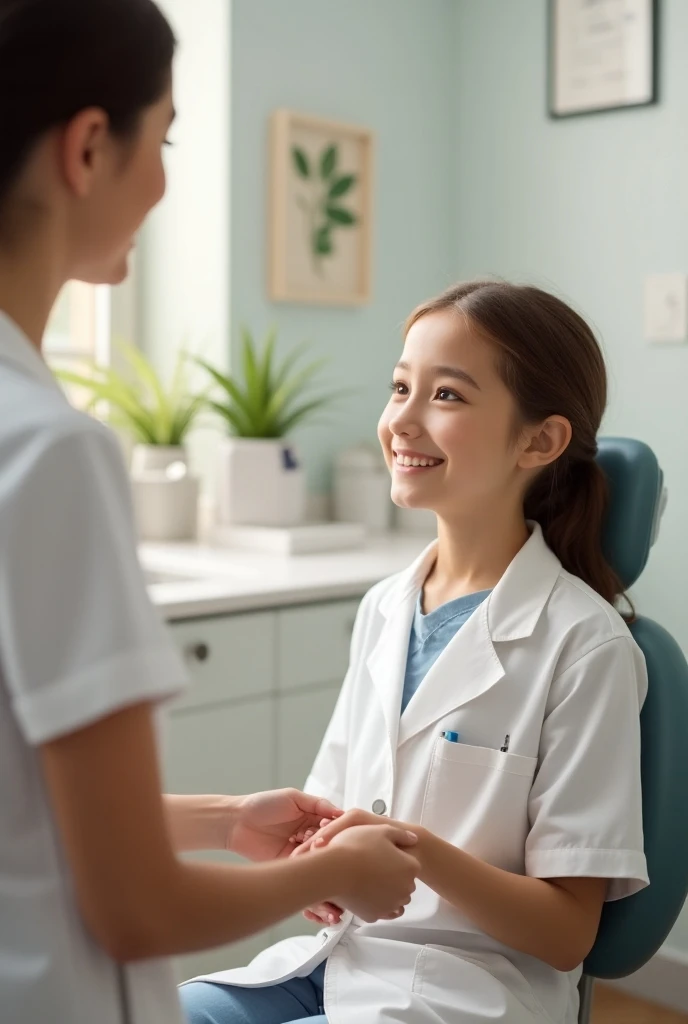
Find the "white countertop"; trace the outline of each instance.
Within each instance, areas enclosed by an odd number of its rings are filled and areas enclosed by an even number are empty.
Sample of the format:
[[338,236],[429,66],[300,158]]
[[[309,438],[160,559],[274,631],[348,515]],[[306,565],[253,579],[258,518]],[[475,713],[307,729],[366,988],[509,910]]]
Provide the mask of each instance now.
[[430,542],[426,535],[391,533],[371,539],[362,547],[333,552],[289,557],[199,544],[143,544],[140,548],[140,558],[145,571],[183,577],[177,580],[149,584],[151,598],[169,621],[335,599],[359,598],[376,582],[407,567]]

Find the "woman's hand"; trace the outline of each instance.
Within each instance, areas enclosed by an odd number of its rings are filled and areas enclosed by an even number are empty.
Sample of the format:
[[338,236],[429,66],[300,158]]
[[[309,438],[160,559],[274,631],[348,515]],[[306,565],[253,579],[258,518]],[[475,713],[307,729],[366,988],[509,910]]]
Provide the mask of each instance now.
[[238,798],[228,825],[226,846],[229,850],[254,861],[263,861],[288,857],[307,835],[311,836],[324,822],[329,823],[343,813],[326,800],[306,794],[294,789],[285,789],[254,794]]

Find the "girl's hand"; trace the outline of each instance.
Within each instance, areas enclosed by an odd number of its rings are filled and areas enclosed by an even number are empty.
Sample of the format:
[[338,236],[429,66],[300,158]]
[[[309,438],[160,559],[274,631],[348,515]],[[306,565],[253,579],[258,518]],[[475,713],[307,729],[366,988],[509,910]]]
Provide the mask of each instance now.
[[[349,828],[364,825],[393,826],[407,831],[414,832],[414,826],[360,809],[353,809],[339,815],[333,819],[323,819],[318,830],[313,834],[305,834],[303,842],[299,849],[298,853],[305,853],[312,849],[318,849],[327,846],[335,836]],[[417,850],[414,850],[414,856],[417,856]]]
[[333,903],[325,902],[306,909],[303,913],[304,918],[309,921],[323,926],[334,925],[340,922],[344,911]]

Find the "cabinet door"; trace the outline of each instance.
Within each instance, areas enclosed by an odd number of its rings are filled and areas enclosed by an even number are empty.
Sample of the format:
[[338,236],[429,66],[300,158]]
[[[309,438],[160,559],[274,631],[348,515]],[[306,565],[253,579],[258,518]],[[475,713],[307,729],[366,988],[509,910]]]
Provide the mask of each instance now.
[[338,685],[311,689],[289,694],[280,695],[277,702],[277,719],[278,725],[276,742],[277,760],[277,786],[302,788],[308,776],[334,709],[340,689]]
[[[340,689],[338,685],[279,696],[278,704],[277,766],[278,786],[302,788],[309,773],[335,706]],[[308,922],[299,914],[277,925],[272,933],[274,942],[294,935],[313,934],[320,928]]]
[[173,638],[184,655],[191,674],[191,684],[172,707],[173,711],[213,705],[235,699],[263,695],[274,689],[275,641],[276,615],[272,612],[259,612],[250,614],[184,621],[171,625]]
[[[272,788],[275,771],[275,753],[272,741],[273,709],[271,700],[266,699],[248,703],[203,709],[168,715],[163,726],[163,760],[165,784],[168,792],[185,793],[219,793],[240,794]],[[267,932],[222,948],[179,958],[177,962],[178,980],[184,980],[201,974],[244,965],[272,941],[271,933]],[[237,860],[231,854],[213,853],[187,855],[206,860]]]
[[278,686],[281,691],[293,690],[300,687],[325,684],[341,684],[348,666],[350,642],[359,600],[337,602],[287,609],[279,612],[277,616]]

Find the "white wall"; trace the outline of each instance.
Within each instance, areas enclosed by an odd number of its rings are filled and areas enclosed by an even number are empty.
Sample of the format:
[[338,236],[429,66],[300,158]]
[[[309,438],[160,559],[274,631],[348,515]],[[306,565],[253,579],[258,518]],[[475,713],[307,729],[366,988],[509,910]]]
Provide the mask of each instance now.
[[[234,0],[232,34],[232,326],[247,323],[260,336],[275,322],[283,349],[307,339],[314,343],[314,355],[331,357],[325,386],[347,390],[323,423],[299,431],[298,441],[309,469],[311,489],[322,492],[328,487],[330,462],[339,450],[362,439],[375,439],[377,421],[388,396],[387,385],[401,345],[400,325],[414,305],[451,282],[454,272],[455,169],[454,30],[455,0]],[[279,106],[369,127],[375,134],[374,235],[373,298],[371,304],[356,310],[270,303],[266,289],[268,122],[270,113]]]
[[[458,220],[456,230],[457,268],[460,278],[488,272],[542,283],[563,293],[595,325],[606,349],[612,392],[604,432],[642,438],[654,448],[666,473],[670,499],[659,540],[635,593],[639,611],[653,617],[671,631],[688,654],[688,618],[685,611],[688,582],[688,400],[688,346],[648,346],[643,337],[643,278],[648,272],[688,271],[688,3],[684,0],[666,0],[661,4],[660,103],[655,106],[552,122],[546,115],[546,0],[459,0],[457,14],[455,77]],[[688,953],[688,911],[684,914],[670,941]]]

